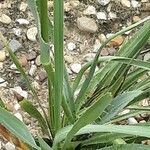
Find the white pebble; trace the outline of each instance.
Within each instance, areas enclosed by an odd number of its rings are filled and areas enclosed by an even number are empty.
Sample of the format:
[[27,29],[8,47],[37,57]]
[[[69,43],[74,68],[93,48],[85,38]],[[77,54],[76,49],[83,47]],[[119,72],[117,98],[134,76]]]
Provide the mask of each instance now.
[[16,36],[20,37],[22,30],[23,29],[17,28],[13,28],[13,31]]
[[101,45],[100,41],[97,39],[96,38],[95,43],[93,47],[93,52],[97,52]]
[[37,27],[32,27],[28,29],[27,32],[27,38],[31,41],[36,41],[36,37],[38,32],[37,29]]
[[139,2],[135,0],[131,0],[131,4],[133,8],[135,8],[140,7],[140,3]]
[[0,62],[1,62],[5,61],[6,57],[6,54],[4,50],[0,51]]
[[124,6],[129,8],[131,5],[130,1],[128,0],[121,0],[121,4]]
[[28,3],[22,2],[21,3],[19,9],[21,11],[25,12],[28,5],[26,4]]
[[29,21],[25,19],[21,18],[16,20],[20,25],[28,25],[29,23]]
[[37,69],[37,66],[33,65],[32,65],[29,71],[29,75],[31,76],[35,76],[34,75]]
[[110,11],[108,15],[109,19],[116,19],[117,17],[117,15],[115,13],[111,12]]
[[146,61],[150,60],[150,52],[146,54],[145,53],[144,60],[145,61]]
[[6,81],[4,79],[0,77],[0,83],[2,83]]
[[124,115],[130,112],[130,110],[128,109],[127,109],[123,110],[123,111],[118,114],[120,115]]
[[69,42],[67,46],[68,50],[72,51],[76,49],[76,45],[72,42],[70,42],[70,44]]
[[15,86],[17,87],[12,88],[12,91],[14,91],[20,95],[21,96],[25,98],[26,100],[28,96],[28,93],[26,91],[22,90],[23,89],[19,86]]
[[11,22],[11,18],[5,14],[2,14],[0,18],[0,22],[4,23],[5,24],[10,24]]
[[8,150],[15,150],[16,149],[14,145],[9,142],[5,144],[5,149]]
[[17,69],[16,65],[13,63],[10,67],[10,69],[15,70]]
[[23,122],[23,119],[21,114],[17,112],[18,113],[16,113],[13,115],[19,119],[19,120]]
[[111,0],[98,0],[98,3],[103,6],[107,5],[110,1]]
[[75,63],[70,66],[72,71],[75,73],[79,73],[79,72],[81,69],[81,64],[77,63]]
[[136,119],[132,117],[130,118],[128,118],[128,123],[131,124],[137,124],[138,123]]
[[103,20],[107,20],[107,16],[106,16],[105,12],[99,12],[96,14],[97,18],[98,19]]
[[15,110],[17,111],[21,108],[19,104],[17,102],[14,106]]
[[89,5],[87,8],[87,10],[86,8],[83,12],[84,15],[95,15],[96,13],[96,8],[93,6]]

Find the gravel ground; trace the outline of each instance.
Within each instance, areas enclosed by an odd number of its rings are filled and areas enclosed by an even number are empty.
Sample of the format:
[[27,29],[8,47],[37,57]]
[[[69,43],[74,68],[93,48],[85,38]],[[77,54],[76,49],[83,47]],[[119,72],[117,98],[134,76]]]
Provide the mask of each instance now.
[[[150,15],[150,0],[94,0],[75,0],[69,1],[65,1],[65,35],[64,44],[65,42],[64,56],[68,72],[72,80],[74,77],[85,63],[93,59],[95,55],[97,47],[112,34],[127,26],[140,20]],[[45,72],[41,66],[39,48],[37,36],[37,29],[32,15],[28,8],[25,0],[5,0],[0,3],[0,30],[9,42],[9,44],[13,51],[17,56],[21,64],[26,70],[33,85],[37,91],[40,99],[44,100],[43,107],[47,108],[46,100],[47,96],[46,81],[47,77]],[[38,106],[28,90],[20,74],[17,70],[15,65],[11,61],[9,56],[1,42],[0,43],[0,98],[5,102],[8,109],[14,113],[16,117],[25,122],[32,133],[36,135],[39,131],[36,120],[32,119],[25,113],[21,111],[18,103],[18,99],[27,98],[34,102],[34,104]],[[134,31],[133,32],[129,32],[115,39],[101,52],[101,56],[114,55],[125,39],[129,38]],[[0,139],[0,149],[15,150],[15,147],[10,143],[1,138]],[[141,54],[140,58],[146,60],[150,60],[150,41]],[[141,121],[145,122],[144,118],[137,116],[137,118],[130,118],[126,121],[130,124],[136,123]],[[49,13],[52,14],[52,1],[49,1]],[[141,104],[148,106],[150,101],[147,99]]]

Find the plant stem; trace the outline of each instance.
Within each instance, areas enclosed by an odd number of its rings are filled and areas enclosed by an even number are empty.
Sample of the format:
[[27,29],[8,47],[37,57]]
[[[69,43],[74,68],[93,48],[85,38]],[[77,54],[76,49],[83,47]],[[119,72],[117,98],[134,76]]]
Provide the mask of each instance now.
[[54,117],[55,129],[55,133],[60,129],[61,125],[61,104],[62,100],[63,82],[63,73],[64,69],[63,64],[63,22],[64,22],[63,17],[64,13],[63,10],[63,0],[54,0],[54,46],[55,64],[55,68],[54,85]]

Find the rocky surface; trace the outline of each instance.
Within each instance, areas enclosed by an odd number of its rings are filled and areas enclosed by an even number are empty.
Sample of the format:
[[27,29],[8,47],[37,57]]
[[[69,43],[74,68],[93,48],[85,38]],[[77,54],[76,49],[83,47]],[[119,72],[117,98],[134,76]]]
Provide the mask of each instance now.
[[[81,66],[93,59],[100,45],[110,36],[121,29],[144,18],[150,14],[150,4],[149,0],[98,0],[94,1],[88,0],[84,1],[73,0],[71,1],[65,1],[64,7],[65,13],[65,37],[64,41],[65,45],[64,52],[65,56],[64,57],[69,75],[73,78],[81,70]],[[26,0],[18,0],[16,1],[6,0],[0,3],[0,30],[7,39],[11,48],[18,58],[21,64],[28,74],[32,84],[37,91],[40,98],[45,99],[43,104],[46,109],[47,87],[46,89],[47,81],[46,83],[47,76],[40,63],[40,54],[37,33],[37,28],[32,15],[27,6]],[[4,100],[8,109],[14,113],[16,117],[25,122],[32,133],[36,135],[39,131],[36,121],[21,111],[18,101],[24,98],[28,98],[37,105],[34,99],[31,95],[30,91],[27,90],[27,86],[21,76],[16,67],[12,62],[8,54],[0,41],[0,98]],[[133,32],[127,32],[127,33],[112,40],[105,49],[101,50],[101,56],[114,55],[125,39],[131,36]],[[12,150],[15,149],[13,145],[0,137],[0,149]],[[150,41],[141,54],[141,58],[146,61],[150,60]],[[146,120],[137,118],[129,118],[126,123],[133,124]],[[52,13],[52,1],[49,1],[49,12]],[[149,105],[148,99],[143,105]]]

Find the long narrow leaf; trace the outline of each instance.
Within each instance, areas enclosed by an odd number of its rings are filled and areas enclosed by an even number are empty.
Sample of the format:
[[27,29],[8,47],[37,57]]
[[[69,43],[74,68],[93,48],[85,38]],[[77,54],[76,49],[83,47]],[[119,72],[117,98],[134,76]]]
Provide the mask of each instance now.
[[90,123],[96,119],[97,119],[100,114],[101,116],[101,114],[104,110],[110,103],[112,99],[111,95],[112,94],[108,93],[99,98],[97,100],[94,104],[85,111],[79,119],[74,125],[70,132],[68,134],[66,138],[65,143],[63,147],[63,149],[65,149],[67,145],[71,140],[76,132],[80,130],[81,128]]
[[39,148],[36,144],[33,138],[25,125],[26,124],[23,124],[20,120],[15,117],[10,113],[4,109],[0,107],[0,124],[2,125],[12,133],[18,138],[31,146],[37,149],[39,149]]

